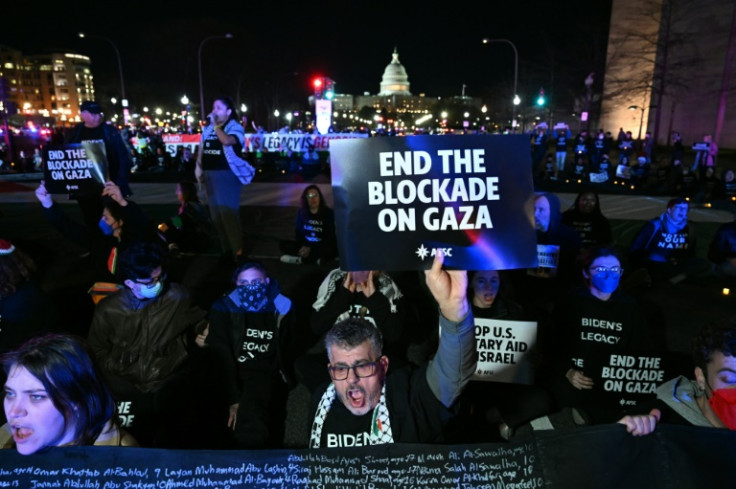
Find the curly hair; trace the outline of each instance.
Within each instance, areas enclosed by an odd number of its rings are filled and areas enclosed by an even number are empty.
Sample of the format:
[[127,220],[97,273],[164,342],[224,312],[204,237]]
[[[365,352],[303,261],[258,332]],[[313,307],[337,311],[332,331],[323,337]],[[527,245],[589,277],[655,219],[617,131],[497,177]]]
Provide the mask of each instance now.
[[382,356],[382,348],[383,340],[381,331],[369,321],[365,319],[356,317],[349,317],[335,324],[327,333],[325,337],[324,342],[328,354],[331,358],[331,347],[336,346],[342,349],[351,349],[361,345],[364,341],[369,341],[371,345],[371,352],[377,357]]
[[712,359],[713,353],[719,351],[728,356],[736,356],[736,316],[711,322],[706,324],[700,328],[693,338],[692,343],[692,354],[694,365],[701,368],[705,373],[707,365]]

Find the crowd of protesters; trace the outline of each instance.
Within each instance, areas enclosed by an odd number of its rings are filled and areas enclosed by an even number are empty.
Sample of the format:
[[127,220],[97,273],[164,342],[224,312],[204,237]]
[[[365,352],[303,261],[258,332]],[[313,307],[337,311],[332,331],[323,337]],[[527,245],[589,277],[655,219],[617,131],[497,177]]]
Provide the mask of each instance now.
[[[2,442],[25,453],[65,444],[109,444],[169,448],[282,448],[289,391],[302,384],[313,396],[308,407],[309,447],[336,447],[400,442],[421,443],[469,443],[511,440],[537,428],[620,422],[633,435],[648,435],[661,420],[735,429],[731,384],[714,378],[711,363],[728,364],[736,348],[736,322],[727,319],[698,336],[697,351],[680,366],[695,373],[696,382],[678,381],[694,392],[699,416],[680,414],[662,390],[632,404],[621,404],[592,393],[602,381],[592,366],[613,355],[665,355],[667,325],[659,305],[646,300],[645,291],[718,280],[731,284],[736,250],[733,227],[722,227],[713,238],[708,257],[698,256],[694,226],[688,218],[690,199],[677,195],[627,243],[617,242],[596,191],[580,192],[571,209],[561,209],[559,197],[552,192],[539,192],[533,204],[539,267],[501,272],[445,270],[441,251],[427,272],[342,271],[335,247],[334,224],[317,186],[304,186],[303,209],[297,216],[297,242],[287,235],[279,272],[243,253],[220,263],[230,277],[217,299],[208,302],[179,281],[188,266],[180,251],[195,255],[204,248],[184,245],[184,220],[199,227],[193,238],[207,239],[206,216],[189,179],[178,186],[179,212],[160,227],[136,203],[123,180],[107,182],[95,199],[98,215],[77,224],[62,212],[41,181],[35,192],[50,226],[91,253],[90,316],[78,315],[78,336],[55,330],[54,320],[38,316],[51,310],[33,306],[49,299],[31,285],[38,279],[33,259],[9,241],[0,240],[0,276],[8,280],[0,292],[5,379],[5,419],[10,438]],[[637,148],[623,130],[617,155],[604,149],[613,139],[604,132],[571,138],[567,128],[557,127],[558,137],[571,141],[571,159],[550,155],[544,126],[532,135],[532,157],[538,177],[558,179],[610,171],[650,179],[655,158],[645,138]],[[524,385],[470,382],[477,361],[475,319],[532,321],[538,325],[536,343],[529,355],[529,382]],[[36,374],[49,348],[59,351],[53,369],[62,370],[71,362],[82,361],[86,371],[77,373],[107,403],[91,428],[74,416],[79,402]],[[694,162],[673,159],[668,163],[706,176],[718,164],[706,146]],[[295,266],[323,273],[322,281],[282,290],[283,274],[299,273]],[[161,147],[154,136],[139,133],[123,139],[156,156]],[[29,388],[53,400],[53,406],[23,398]],[[222,131],[224,120],[212,119],[213,131]],[[63,334],[62,338],[38,336],[49,331]],[[33,302],[17,299],[20,294],[32,294]],[[36,334],[20,334],[28,323]],[[100,115],[93,103],[87,112]],[[298,240],[306,229],[309,239]]]

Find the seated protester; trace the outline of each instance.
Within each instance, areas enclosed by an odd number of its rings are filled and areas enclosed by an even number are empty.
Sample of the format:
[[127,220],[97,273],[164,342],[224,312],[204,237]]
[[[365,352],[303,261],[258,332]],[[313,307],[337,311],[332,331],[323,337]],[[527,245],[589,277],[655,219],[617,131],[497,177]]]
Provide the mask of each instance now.
[[54,447],[70,445],[125,446],[138,446],[136,440],[119,426],[115,402],[111,393],[83,341],[72,336],[49,334],[31,339],[16,349],[3,355],[2,362],[6,378],[4,386],[4,407],[7,424],[0,429],[0,448],[16,448],[20,454],[28,455]]
[[333,325],[349,317],[360,317],[367,320],[381,331],[383,339],[383,351],[392,358],[396,366],[403,366],[406,362],[406,353],[407,345],[404,330],[408,319],[402,291],[388,274],[378,271],[358,271],[346,272],[338,268],[331,271],[319,287],[310,320],[310,325],[313,335],[320,339],[316,346],[296,361],[297,377],[312,391],[322,383],[330,380],[323,366],[328,362],[327,353],[324,349],[322,339]]
[[381,332],[367,320],[353,317],[343,320],[332,327],[325,338],[325,345],[329,359],[328,370],[332,381],[315,391],[309,411],[312,422],[309,448],[357,446],[391,443],[442,443],[444,427],[453,414],[453,405],[474,372],[476,364],[476,354],[472,313],[466,297],[467,275],[465,271],[448,271],[442,269],[444,257],[438,249],[432,268],[425,272],[427,284],[440,309],[440,339],[437,353],[427,365],[419,368],[405,367],[388,373],[389,358],[382,353]]
[[576,229],[581,239],[581,243],[583,247],[601,246],[612,246],[613,240],[610,221],[602,214],[598,193],[593,191],[585,191],[578,194],[573,204],[569,209],[562,213],[561,222]]
[[301,197],[301,205],[297,215],[294,241],[286,241],[281,243],[281,251],[285,254],[280,257],[282,262],[295,264],[308,263],[326,264],[337,257],[337,246],[335,232],[334,213],[332,209],[328,207],[318,186],[309,184],[303,191]]
[[171,251],[186,253],[200,253],[208,251],[214,231],[209,214],[199,198],[196,184],[190,181],[179,181],[176,190],[176,196],[180,204],[176,215],[159,224],[158,228],[168,246]]
[[734,201],[736,198],[736,176],[733,170],[729,169],[724,171],[723,176],[723,184],[724,198],[728,201]]
[[631,161],[629,173],[631,182],[633,184],[642,187],[646,187],[648,181],[649,171],[650,169],[645,156],[639,156]]
[[540,193],[535,200],[535,222],[537,242],[538,268],[523,269],[512,272],[515,290],[523,291],[530,301],[530,305],[538,309],[541,320],[551,311],[553,305],[562,295],[566,294],[575,279],[575,261],[581,247],[580,237],[576,230],[562,222],[559,198],[553,193]]
[[677,159],[677,166],[669,160],[665,158],[660,158],[655,164],[652,172],[653,176],[652,184],[648,187],[655,193],[659,195],[669,195],[672,191],[672,175],[674,170],[679,170],[680,161]]
[[190,398],[196,390],[194,383],[196,369],[190,352],[196,332],[204,330],[207,324],[206,312],[193,304],[189,292],[180,284],[167,282],[165,270],[165,251],[162,245],[151,243],[135,243],[126,248],[120,256],[119,273],[122,289],[97,303],[87,341],[119,401],[132,399],[133,406],[153,404],[146,416],[151,426],[145,426],[144,415],[137,415],[131,431],[143,446],[164,446],[170,443],[167,437],[177,434],[179,415],[184,416],[191,403]]
[[543,174],[543,180],[553,180],[553,181],[558,179],[558,172],[555,159],[555,155],[551,153],[548,153],[544,161]]
[[574,161],[572,176],[573,179],[579,179],[583,181],[587,181],[590,170],[589,164],[585,156],[581,155],[576,155]]
[[698,179],[696,175],[688,165],[681,165],[680,172],[676,172],[674,179],[674,190],[676,195],[682,198],[693,199],[698,188]]
[[[460,414],[457,418],[458,429],[448,429],[448,437],[453,436],[452,443],[474,443],[500,441],[499,436],[508,441],[518,427],[550,412],[552,404],[550,395],[544,388],[534,385],[537,352],[528,350],[526,359],[515,362],[515,367],[524,370],[524,374],[516,374],[520,378],[528,375],[527,383],[505,382],[488,380],[471,380],[461,395],[459,400]],[[508,287],[498,270],[468,271],[468,292],[473,316],[476,321],[476,342],[480,341],[478,319],[492,319],[508,321],[532,321],[536,320],[524,311],[523,306],[508,295]],[[477,345],[479,352],[481,347]]]
[[697,244],[694,224],[688,220],[689,202],[683,198],[675,198],[668,201],[665,211],[658,217],[647,221],[635,237],[629,249],[629,257],[631,265],[636,269],[642,268],[646,270],[654,283],[665,281],[677,283],[687,279],[699,278],[706,275],[710,270],[710,264],[703,260],[696,257]]
[[[619,289],[619,281],[623,271],[620,260],[615,251],[609,248],[599,247],[583,252],[582,265],[582,276],[585,283],[584,287],[576,287],[567,297],[557,304],[553,312],[552,328],[546,331],[540,341],[543,346],[545,379],[544,383],[554,395],[558,408],[574,408],[584,421],[595,424],[613,422],[621,418],[628,408],[608,399],[599,397],[600,391],[593,391],[594,387],[602,389],[604,380],[597,377],[591,369],[602,365],[613,354],[631,354],[636,351],[645,354],[664,351],[666,343],[661,311],[657,308],[641,302]],[[613,327],[602,328],[591,325],[592,319]]]
[[708,254],[708,259],[713,265],[713,271],[716,276],[723,279],[731,280],[736,279],[736,210],[732,209],[734,213],[734,218],[731,222],[720,225],[715,232],[709,245]]
[[707,167],[704,171],[703,175],[698,184],[698,188],[693,200],[699,203],[712,203],[715,201],[721,200],[725,194],[723,183],[715,174],[715,167]]
[[210,308],[208,333],[205,341],[208,346],[219,350],[225,360],[222,375],[227,378],[226,392],[229,416],[221,422],[232,430],[238,448],[279,448],[283,439],[285,411],[288,388],[284,371],[291,368],[283,356],[290,332],[295,326],[295,317],[290,299],[282,295],[277,281],[271,278],[263,264],[255,261],[249,261],[238,267],[233,274],[234,289],[215,301]]
[[0,354],[17,348],[25,341],[38,334],[51,331],[56,323],[55,306],[51,296],[40,287],[36,280],[37,267],[35,261],[23,251],[8,241],[0,238]]
[[69,218],[59,205],[55,204],[43,181],[34,193],[42,205],[47,219],[61,234],[90,253],[94,269],[94,280],[99,283],[89,291],[96,302],[118,288],[114,283],[119,253],[131,243],[142,241],[159,241],[154,224],[137,204],[124,198],[119,187],[109,180],[102,191],[103,201],[103,210],[99,223],[99,230],[94,230]]
[[627,426],[627,431],[635,435],[646,435],[653,431],[660,420],[665,423],[686,424],[697,426],[736,430],[736,360],[736,320],[730,318],[703,325],[694,337],[692,351],[695,381],[681,376],[666,382],[657,388],[658,407],[645,416],[628,416],[619,421]]
[[610,181],[615,174],[615,165],[611,162],[608,154],[604,154],[601,156],[601,160],[599,164],[598,173],[605,175],[605,180],[602,182]]

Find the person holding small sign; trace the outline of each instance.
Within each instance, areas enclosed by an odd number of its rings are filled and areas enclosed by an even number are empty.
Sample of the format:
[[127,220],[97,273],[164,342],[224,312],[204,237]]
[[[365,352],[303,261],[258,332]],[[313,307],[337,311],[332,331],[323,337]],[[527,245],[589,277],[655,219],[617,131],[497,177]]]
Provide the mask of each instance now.
[[[108,178],[120,188],[122,196],[126,198],[133,194],[127,179],[133,166],[126,142],[115,126],[105,123],[103,110],[99,103],[95,101],[88,100],[83,102],[80,107],[80,116],[82,121],[71,130],[65,139],[65,144],[92,142],[100,142],[104,143]],[[85,221],[88,227],[94,229],[103,207],[99,194],[78,193],[72,196],[77,199]]]
[[90,292],[95,303],[117,288],[115,284],[118,253],[131,243],[141,241],[161,242],[157,236],[155,226],[149,216],[134,202],[125,198],[120,188],[112,181],[106,182],[102,192],[103,209],[95,230],[70,219],[59,205],[54,202],[52,196],[46,189],[45,182],[41,181],[35,192],[36,197],[42,204],[46,218],[59,232],[71,241],[89,251],[92,262],[94,277],[96,282]]
[[281,242],[280,247],[284,254],[280,258],[282,262],[296,264],[309,263],[326,264],[337,257],[337,246],[335,234],[335,223],[334,212],[327,204],[321,191],[317,185],[309,185],[303,190],[300,200],[301,205],[297,215],[295,230],[295,240]]
[[399,442],[404,443],[442,443],[444,426],[454,413],[453,406],[475,370],[476,354],[472,313],[467,298],[467,272],[460,270],[443,270],[444,254],[438,249],[431,269],[425,272],[427,286],[439,305],[441,334],[437,353],[429,363],[419,368],[407,367],[399,369],[388,376],[389,359],[382,353],[382,340],[380,332],[372,323],[360,318],[349,318],[334,325],[324,339],[330,362],[327,366],[332,381],[315,392],[310,410],[312,425],[309,448],[356,446]]
[[214,100],[211,113],[207,115],[208,123],[202,130],[200,149],[197,155],[195,174],[197,181],[204,184],[210,214],[219,238],[224,257],[235,260],[243,254],[243,239],[240,215],[240,196],[243,186],[241,182],[233,173],[229,166],[225,151],[226,146],[233,147],[235,155],[240,154],[244,145],[244,129],[240,122],[234,103],[230,97],[219,97]]
[[[480,270],[468,272],[472,312],[475,320],[476,347],[479,353],[476,375],[463,392],[459,402],[463,414],[457,418],[460,426],[452,435],[458,437],[457,443],[470,443],[496,441],[498,436],[508,441],[514,434],[516,429],[534,419],[547,414],[551,411],[552,401],[548,392],[541,387],[534,385],[536,364],[536,326],[523,305],[512,298],[501,272],[494,270]],[[486,372],[485,366],[492,366],[495,372]]]
[[30,339],[16,350],[6,353],[2,358],[6,379],[4,386],[4,407],[7,423],[0,431],[0,448],[16,448],[19,453],[28,455],[55,447],[71,445],[137,446],[137,441],[119,426],[114,399],[95,363],[88,348],[82,340],[70,335],[49,334]]
[[[648,391],[652,384],[641,382],[609,382],[605,372],[627,375],[626,380],[648,376],[650,372],[639,373],[635,364],[617,365],[609,364],[612,357],[641,353],[646,354],[660,353],[665,350],[666,341],[664,333],[663,316],[657,307],[646,305],[618,288],[623,271],[617,251],[604,247],[595,247],[583,254],[582,265],[583,287],[578,287],[554,308],[552,318],[552,328],[545,332],[544,347],[546,368],[540,370],[549,376],[543,380],[553,394],[560,408],[574,408],[586,422],[597,423],[613,422],[629,411],[636,413],[639,395]],[[616,402],[624,398],[632,401],[621,406]],[[618,397],[615,402],[610,397]]]

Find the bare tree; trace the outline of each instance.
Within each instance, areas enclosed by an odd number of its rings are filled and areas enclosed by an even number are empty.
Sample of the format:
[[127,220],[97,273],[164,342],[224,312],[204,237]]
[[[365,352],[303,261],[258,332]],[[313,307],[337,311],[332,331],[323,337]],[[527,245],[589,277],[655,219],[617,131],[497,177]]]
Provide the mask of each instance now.
[[[655,109],[653,135],[654,140],[658,139],[663,109],[663,99],[666,95],[674,101],[687,92],[692,75],[698,72],[702,65],[702,58],[698,55],[697,42],[697,34],[687,22],[688,17],[699,7],[697,3],[686,0],[645,0],[638,4],[637,9],[630,11],[625,27],[611,33],[608,52],[609,66],[627,64],[632,69],[607,74],[607,95],[613,97],[638,97],[642,94],[651,94],[649,110]],[[669,111],[674,112],[675,108],[674,102]]]

